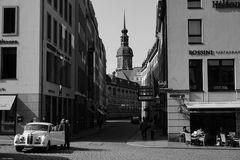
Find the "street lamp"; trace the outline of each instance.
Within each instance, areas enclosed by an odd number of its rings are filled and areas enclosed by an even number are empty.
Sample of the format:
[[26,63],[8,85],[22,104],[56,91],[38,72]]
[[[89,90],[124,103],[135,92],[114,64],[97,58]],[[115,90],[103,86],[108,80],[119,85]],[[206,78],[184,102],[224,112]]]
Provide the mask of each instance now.
[[158,94],[157,94],[155,98],[155,100],[157,104],[160,104],[160,98]]

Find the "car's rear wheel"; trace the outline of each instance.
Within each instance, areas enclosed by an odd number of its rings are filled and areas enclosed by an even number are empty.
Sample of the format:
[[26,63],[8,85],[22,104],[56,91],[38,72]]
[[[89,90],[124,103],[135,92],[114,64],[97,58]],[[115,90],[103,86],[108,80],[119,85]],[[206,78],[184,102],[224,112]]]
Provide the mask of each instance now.
[[24,147],[15,147],[16,151],[18,152],[22,152],[22,151]]

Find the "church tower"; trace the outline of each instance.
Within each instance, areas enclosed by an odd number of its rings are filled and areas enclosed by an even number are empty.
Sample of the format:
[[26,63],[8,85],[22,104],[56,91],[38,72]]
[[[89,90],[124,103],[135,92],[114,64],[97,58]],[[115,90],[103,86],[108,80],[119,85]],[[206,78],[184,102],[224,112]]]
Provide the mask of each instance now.
[[121,41],[121,45],[117,52],[117,56],[116,54],[117,60],[117,67],[116,71],[127,70],[132,70],[132,62],[133,52],[132,50],[129,46],[128,38],[128,34],[127,36],[128,30],[126,28],[125,15],[125,11],[124,13],[124,24],[123,28],[121,32],[122,32]]

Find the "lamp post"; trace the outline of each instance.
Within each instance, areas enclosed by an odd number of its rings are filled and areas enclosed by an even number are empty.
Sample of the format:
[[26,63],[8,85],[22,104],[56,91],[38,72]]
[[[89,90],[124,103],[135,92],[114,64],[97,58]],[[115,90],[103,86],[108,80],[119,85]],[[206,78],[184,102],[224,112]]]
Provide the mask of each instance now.
[[155,98],[156,104],[160,104],[160,98],[158,94],[157,94]]

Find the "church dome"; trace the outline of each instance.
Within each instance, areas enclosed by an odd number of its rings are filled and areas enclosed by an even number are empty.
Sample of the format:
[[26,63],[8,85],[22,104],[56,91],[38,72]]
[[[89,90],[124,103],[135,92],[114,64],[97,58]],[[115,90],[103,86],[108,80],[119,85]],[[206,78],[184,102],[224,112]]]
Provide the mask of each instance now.
[[129,56],[133,57],[133,53],[132,49],[128,46],[123,46],[123,45],[118,49],[116,57],[123,56]]

